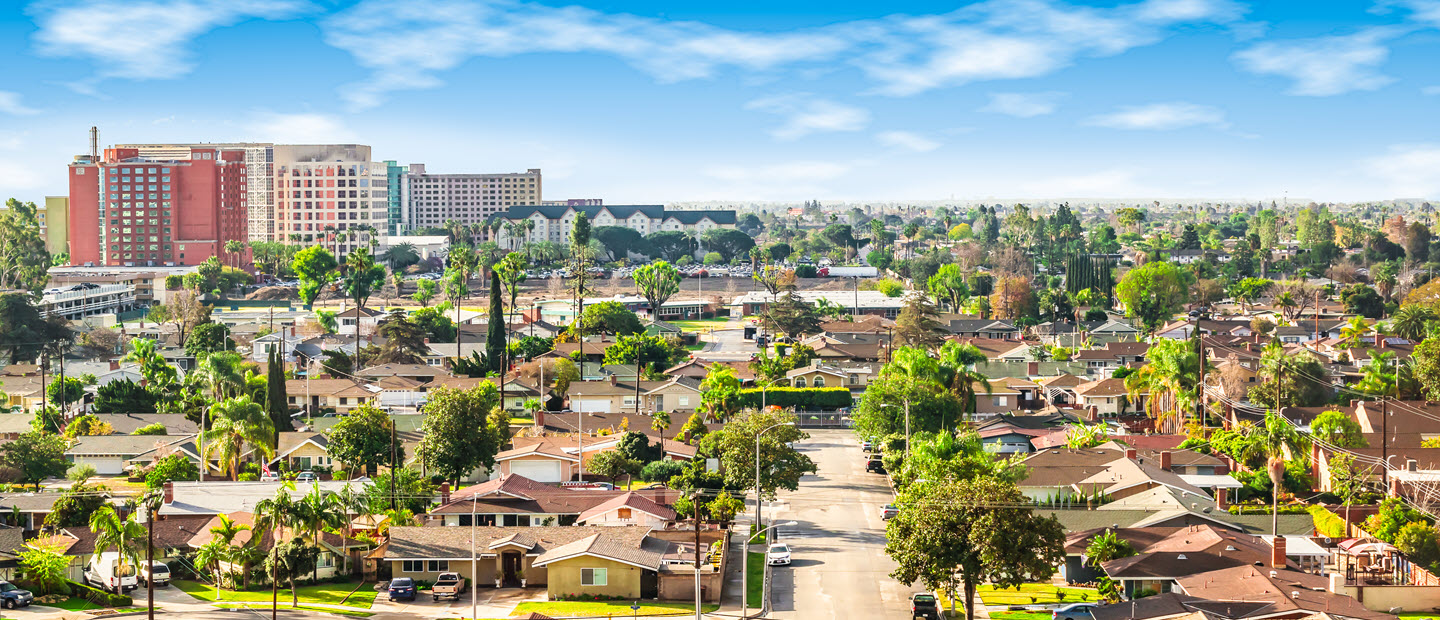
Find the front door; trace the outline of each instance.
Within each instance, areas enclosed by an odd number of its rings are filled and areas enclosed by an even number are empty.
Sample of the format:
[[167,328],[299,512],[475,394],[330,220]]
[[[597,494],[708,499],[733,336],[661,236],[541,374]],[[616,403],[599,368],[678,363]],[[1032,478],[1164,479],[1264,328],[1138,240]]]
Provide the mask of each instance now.
[[503,585],[509,587],[520,586],[520,581],[519,574],[522,569],[523,556],[519,552],[507,551],[502,554]]

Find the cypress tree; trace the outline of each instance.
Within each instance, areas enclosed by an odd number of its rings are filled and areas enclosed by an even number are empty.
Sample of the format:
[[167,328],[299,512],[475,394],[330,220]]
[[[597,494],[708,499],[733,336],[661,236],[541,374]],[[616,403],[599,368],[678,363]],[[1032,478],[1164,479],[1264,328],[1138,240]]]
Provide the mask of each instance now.
[[289,411],[283,364],[278,349],[270,351],[267,367],[267,410],[278,438],[278,432],[292,432],[294,429]]
[[505,325],[503,321],[503,308],[501,290],[501,282],[498,272],[492,270],[492,279],[490,289],[490,307],[487,331],[486,350],[488,367],[493,371],[503,376],[505,369]]

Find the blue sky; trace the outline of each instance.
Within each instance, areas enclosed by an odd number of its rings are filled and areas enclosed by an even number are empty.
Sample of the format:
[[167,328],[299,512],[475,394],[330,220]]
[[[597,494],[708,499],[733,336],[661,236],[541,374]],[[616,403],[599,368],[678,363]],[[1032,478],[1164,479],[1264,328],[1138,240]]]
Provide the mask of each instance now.
[[102,143],[180,141],[358,142],[373,145],[376,158],[426,163],[433,172],[493,172],[543,168],[546,198],[601,197],[612,203],[705,200],[913,200],[1042,198],[1309,199],[1342,201],[1440,197],[1440,69],[1440,0],[1357,0],[1353,2],[1199,0],[915,2],[771,2],[681,3],[598,1],[581,4],[470,0],[47,0],[8,12],[0,23],[0,52],[7,60],[0,87],[0,194],[31,199],[64,192],[64,164],[86,148],[87,127],[99,125]]

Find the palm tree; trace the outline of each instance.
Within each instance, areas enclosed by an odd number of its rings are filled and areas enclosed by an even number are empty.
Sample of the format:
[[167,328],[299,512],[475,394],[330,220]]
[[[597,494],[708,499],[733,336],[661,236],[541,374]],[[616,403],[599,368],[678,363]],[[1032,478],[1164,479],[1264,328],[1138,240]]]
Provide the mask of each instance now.
[[240,366],[243,360],[237,353],[226,351],[208,353],[198,362],[193,378],[209,388],[212,399],[217,401],[238,394],[244,385],[244,379],[240,372]]
[[227,399],[211,407],[211,428],[202,432],[205,443],[204,457],[208,461],[214,453],[218,453],[217,459],[222,465],[227,464],[231,479],[237,479],[241,459],[245,453],[244,447],[248,444],[260,458],[270,458],[274,453],[275,432],[271,420],[262,407],[247,395]]
[[[334,500],[334,495],[323,491],[319,485],[314,485],[309,492],[299,502],[298,524],[309,531],[312,544],[323,552],[322,532],[326,528],[338,528],[343,526],[349,521],[344,509]],[[313,580],[318,583],[318,561],[313,568]]]
[[[338,492],[331,495],[335,507],[344,518],[346,545],[353,537],[353,515],[365,514],[369,512],[367,499],[364,495],[356,492],[348,483]],[[350,555],[347,551],[344,555],[344,569],[346,577],[351,576]]]
[[[277,617],[278,597],[278,560],[276,553],[284,531],[295,528],[300,510],[299,505],[290,494],[295,488],[292,482],[286,481],[277,492],[275,497],[262,500],[255,505],[255,531],[260,532],[268,531],[272,533],[272,545],[270,554],[272,590],[272,620]],[[298,607],[298,599],[295,595],[294,576],[292,571],[290,577],[293,601],[292,605]]]
[[963,344],[953,341],[948,341],[941,347],[938,366],[940,385],[957,396],[963,404],[967,414],[976,412],[977,387],[982,387],[987,395],[991,393],[992,387],[987,376],[974,369],[975,365],[987,361],[985,355],[972,344]]
[[233,239],[225,241],[224,248],[225,252],[230,255],[232,263],[232,267],[239,269],[239,263],[240,255],[246,247],[246,243]]
[[1278,536],[1278,498],[1281,492],[1287,456],[1287,452],[1292,457],[1298,456],[1303,451],[1305,440],[1288,421],[1272,410],[1266,413],[1263,425],[1256,427],[1247,436],[1241,455],[1243,462],[1258,458],[1264,458],[1266,462],[1266,470],[1272,483],[1272,535]]
[[1187,412],[1192,410],[1196,398],[1195,381],[1197,377],[1199,360],[1195,347],[1188,341],[1163,339],[1153,345],[1147,355],[1150,362],[1124,379],[1124,384],[1131,398],[1140,398],[1148,394],[1147,411],[1158,429],[1172,430],[1179,428]]
[[1350,318],[1346,325],[1341,329],[1341,339],[1340,337],[1341,348],[1355,348],[1360,347],[1364,336],[1368,334],[1371,328],[1360,315]]
[[1296,309],[1299,305],[1293,294],[1289,291],[1283,291],[1274,297],[1273,303],[1276,307],[1281,308],[1282,316],[1289,320],[1295,320]]
[[1393,328],[1396,335],[1418,343],[1425,338],[1427,330],[1427,324],[1436,318],[1435,313],[1428,307],[1414,304],[1401,307],[1393,316]]
[[[130,566],[138,566],[140,559],[136,548],[144,541],[147,535],[147,529],[135,521],[133,515],[126,519],[120,518],[112,506],[106,504],[92,513],[89,522],[90,529],[96,536],[91,562],[98,562],[103,554],[113,548],[118,554],[118,567],[117,574],[126,574],[125,567]],[[116,592],[120,593],[121,587],[117,581]]]
[[656,411],[652,413],[652,420],[651,427],[659,433],[662,446],[665,439],[665,432],[671,425],[671,418],[669,413],[664,411]]
[[215,597],[217,601],[221,599],[221,584],[222,580],[221,569],[221,564],[230,560],[231,550],[229,546],[216,537],[203,545],[198,549],[194,561],[196,565],[211,569],[216,592]]

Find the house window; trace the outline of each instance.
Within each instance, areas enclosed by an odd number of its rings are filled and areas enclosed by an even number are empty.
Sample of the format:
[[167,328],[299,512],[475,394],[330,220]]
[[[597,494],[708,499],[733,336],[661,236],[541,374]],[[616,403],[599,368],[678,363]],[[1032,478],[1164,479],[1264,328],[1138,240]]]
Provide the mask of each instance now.
[[820,388],[825,387],[825,381],[823,376],[818,375],[813,378],[813,387]]
[[689,396],[682,396],[684,395],[678,397],[678,405],[683,408],[689,406],[690,399]]
[[[426,572],[426,561],[420,560],[406,560],[402,562],[402,572],[413,573],[417,573]],[[448,561],[442,563],[446,565],[448,571]],[[429,563],[434,565],[438,563],[433,561]],[[439,572],[433,570],[429,572]]]
[[1008,405],[1008,400],[1006,396],[992,396],[992,406],[1002,407]]
[[317,562],[319,568],[331,568],[335,566],[335,559],[333,554],[329,552],[321,553]]
[[798,388],[802,388],[806,387],[806,381],[804,377],[796,377],[794,380],[794,387]]
[[444,572],[449,571],[448,560],[440,561],[431,560],[427,562],[427,572]]
[[606,586],[608,578],[607,569],[603,568],[581,568],[581,586]]
[[628,519],[632,518],[632,510],[629,508],[619,508],[617,511],[617,517],[621,519]]
[[855,385],[859,384],[859,376],[856,374],[851,374],[848,376],[849,384],[851,385]]

